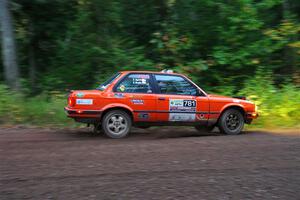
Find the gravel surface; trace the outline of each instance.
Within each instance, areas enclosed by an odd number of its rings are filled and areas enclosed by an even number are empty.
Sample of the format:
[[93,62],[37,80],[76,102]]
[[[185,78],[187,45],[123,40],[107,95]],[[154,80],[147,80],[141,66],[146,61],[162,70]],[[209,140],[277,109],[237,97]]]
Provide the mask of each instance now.
[[65,200],[70,199],[182,199],[218,199],[222,200],[231,199],[285,199],[289,200],[300,199],[300,133],[287,134],[283,135],[261,132],[247,132],[239,136],[204,135],[195,131],[191,128],[179,127],[151,128],[147,130],[135,129],[128,138],[116,140],[92,134],[89,129],[65,129],[61,130],[30,128],[0,128],[0,199],[61,199]]

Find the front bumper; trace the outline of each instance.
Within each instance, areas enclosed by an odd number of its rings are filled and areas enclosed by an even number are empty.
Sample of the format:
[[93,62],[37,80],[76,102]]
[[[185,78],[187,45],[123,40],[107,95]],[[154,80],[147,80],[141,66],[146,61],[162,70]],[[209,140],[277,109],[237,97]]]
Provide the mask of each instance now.
[[259,116],[258,112],[247,112],[246,114],[246,118],[251,119],[255,119]]
[[251,124],[253,120],[254,119],[255,119],[260,115],[256,112],[247,112],[245,116],[245,123],[247,124]]

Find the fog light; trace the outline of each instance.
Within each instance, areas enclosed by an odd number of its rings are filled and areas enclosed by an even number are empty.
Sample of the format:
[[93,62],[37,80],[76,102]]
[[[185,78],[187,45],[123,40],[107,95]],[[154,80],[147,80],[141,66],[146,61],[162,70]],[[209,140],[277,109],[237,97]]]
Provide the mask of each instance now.
[[256,104],[255,106],[255,112],[259,111],[258,110],[258,106]]

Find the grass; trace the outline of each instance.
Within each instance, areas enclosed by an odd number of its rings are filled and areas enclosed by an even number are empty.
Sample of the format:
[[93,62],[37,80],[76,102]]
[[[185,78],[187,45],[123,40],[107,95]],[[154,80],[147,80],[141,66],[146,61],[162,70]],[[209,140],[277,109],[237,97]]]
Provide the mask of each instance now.
[[38,96],[34,97],[27,97],[23,95],[14,93],[8,90],[5,86],[1,85],[0,88],[0,124],[5,125],[23,124],[27,125],[46,126],[69,126],[73,124],[73,120],[67,118],[65,114],[63,109],[66,104],[67,96],[58,92],[52,92],[48,94],[42,94]]

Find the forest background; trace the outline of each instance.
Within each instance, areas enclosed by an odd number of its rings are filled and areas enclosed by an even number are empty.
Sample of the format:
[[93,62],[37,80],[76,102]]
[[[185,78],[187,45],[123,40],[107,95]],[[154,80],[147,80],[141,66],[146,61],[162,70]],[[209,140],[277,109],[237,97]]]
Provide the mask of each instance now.
[[1,41],[0,78],[0,124],[5,125],[23,124],[45,126],[69,126],[75,124],[64,115],[63,107],[66,105],[67,91],[71,89],[93,89],[110,76],[120,70],[148,70],[159,71],[163,69],[172,69],[177,72],[185,74],[207,92],[228,95],[243,95],[257,103],[261,117],[253,124],[255,128],[275,129],[280,128],[300,128],[300,0],[128,0],[0,0]]

